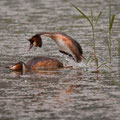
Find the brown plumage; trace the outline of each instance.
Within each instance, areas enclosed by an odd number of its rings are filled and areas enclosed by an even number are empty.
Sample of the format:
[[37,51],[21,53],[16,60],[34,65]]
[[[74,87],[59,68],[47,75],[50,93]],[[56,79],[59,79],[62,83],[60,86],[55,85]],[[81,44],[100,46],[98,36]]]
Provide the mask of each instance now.
[[14,70],[17,71],[15,70],[24,71],[36,70],[43,69],[50,69],[63,68],[63,64],[59,61],[53,58],[46,57],[42,56],[38,57],[36,57],[29,60],[26,64],[23,62],[18,62],[18,63],[13,65],[9,67],[11,70]]
[[30,69],[38,69],[51,68],[59,68],[63,67],[63,64],[61,62],[54,58],[45,57],[43,56],[39,56],[41,57],[36,57],[30,60],[25,64],[28,66],[30,66]]
[[83,52],[81,47],[79,43],[71,37],[63,33],[55,32],[42,32],[40,33],[35,35],[29,39],[30,43],[30,46],[29,50],[34,46],[38,47],[42,47],[42,38],[40,37],[44,36],[49,37],[55,41],[59,48],[59,51],[64,54],[68,55],[73,58],[76,62],[81,62],[81,61],[83,57]]

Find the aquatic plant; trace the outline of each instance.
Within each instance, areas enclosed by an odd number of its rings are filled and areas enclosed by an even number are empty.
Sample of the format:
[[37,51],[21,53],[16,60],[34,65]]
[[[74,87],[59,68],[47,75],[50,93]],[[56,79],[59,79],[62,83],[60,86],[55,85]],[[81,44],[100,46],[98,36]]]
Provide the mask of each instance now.
[[109,35],[108,46],[109,52],[110,62],[111,64],[111,57],[112,59],[111,52],[111,44],[112,46],[111,41],[111,37],[113,22],[114,24],[115,15],[111,15],[111,0],[109,0]]
[[[94,53],[94,57],[96,69],[97,72],[99,72],[99,68],[105,64],[107,63],[105,62],[100,65],[98,63],[98,58],[96,54],[96,50],[95,39],[95,28],[99,20],[101,15],[102,15],[102,12],[99,13],[95,22],[94,24],[94,17],[92,8],[91,10],[91,19],[84,13],[75,5],[72,3],[71,3],[74,8],[90,23],[92,30],[92,35],[93,39],[92,40]],[[90,57],[88,57],[87,62],[89,61]]]

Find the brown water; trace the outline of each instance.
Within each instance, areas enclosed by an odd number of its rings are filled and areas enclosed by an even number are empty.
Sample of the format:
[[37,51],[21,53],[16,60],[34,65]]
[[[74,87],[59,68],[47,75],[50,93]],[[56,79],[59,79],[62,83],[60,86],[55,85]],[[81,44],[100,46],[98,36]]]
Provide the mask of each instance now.
[[[86,66],[83,60],[83,62],[79,64],[76,64],[71,60],[58,52],[58,48],[52,40],[44,37],[43,40],[43,48],[32,49],[30,52],[26,52],[29,46],[27,39],[33,35],[42,31],[64,32],[69,35],[75,39],[80,43],[82,47],[84,52],[84,56],[87,56],[93,52],[92,45],[92,37],[91,28],[88,22],[84,19],[80,17],[78,12],[72,7],[68,0],[1,0],[0,3],[0,120],[54,120],[119,120],[120,118],[120,41],[120,0],[116,0],[112,1],[112,11],[116,16],[114,25],[112,31],[112,58],[111,69],[104,67],[100,68],[101,74],[92,73],[93,67],[94,62],[92,60],[91,66]],[[109,60],[109,56],[108,52],[107,43],[105,42],[108,28],[108,0],[77,0],[72,2],[75,4],[83,11],[89,16],[91,8],[93,8],[95,17],[101,10],[103,13],[101,18],[96,29],[96,43],[97,55],[104,60]],[[29,73],[22,75],[18,75],[18,73],[12,72],[4,67],[19,61],[24,61],[25,62],[29,59],[35,56],[39,56],[42,55],[57,58],[65,64],[72,65],[75,69],[67,70],[41,71],[34,73]],[[100,59],[99,62],[103,62]]]

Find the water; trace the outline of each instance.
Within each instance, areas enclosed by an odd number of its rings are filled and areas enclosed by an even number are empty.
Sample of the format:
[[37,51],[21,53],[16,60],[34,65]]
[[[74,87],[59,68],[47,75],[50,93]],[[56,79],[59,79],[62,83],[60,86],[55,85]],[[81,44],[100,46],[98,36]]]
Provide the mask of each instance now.
[[[29,0],[1,0],[0,3],[0,120],[35,120],[39,119],[50,120],[97,120],[119,120],[120,116],[120,47],[119,43],[120,35],[120,12],[120,1],[116,0],[112,1],[112,11],[116,16],[114,26],[112,32],[112,56],[113,56],[111,65],[112,69],[106,68],[108,67],[103,67],[100,69],[101,73],[97,74],[92,72],[94,69],[93,65],[87,68],[84,64],[84,60],[80,65],[76,64],[71,60],[62,55],[58,52],[58,48],[52,40],[45,37],[43,39],[43,48],[32,49],[30,52],[26,52],[29,46],[27,39],[33,35],[42,31],[52,31],[63,32],[69,35],[75,39],[80,43],[82,47],[84,52],[84,56],[87,56],[93,52],[92,45],[91,28],[88,22],[84,19],[79,17],[79,13],[73,8],[67,0],[61,0],[57,1],[53,0],[35,0],[37,1]],[[77,0],[72,2],[75,4],[83,11],[88,15],[90,15],[90,9],[93,8],[95,17],[98,15],[99,11],[103,12],[102,16],[96,28],[96,43],[97,55],[105,61],[106,59],[109,60],[109,57],[107,48],[107,44],[105,41],[107,33],[108,25],[108,1],[102,0]],[[42,55],[57,58],[65,64],[69,65],[73,65],[74,69],[63,70],[47,71],[41,71],[34,73],[28,73],[23,75],[19,75],[19,73],[12,72],[5,67],[11,64],[19,61],[23,61],[25,62],[29,59],[35,56],[39,56]],[[94,63],[92,60],[92,65]]]

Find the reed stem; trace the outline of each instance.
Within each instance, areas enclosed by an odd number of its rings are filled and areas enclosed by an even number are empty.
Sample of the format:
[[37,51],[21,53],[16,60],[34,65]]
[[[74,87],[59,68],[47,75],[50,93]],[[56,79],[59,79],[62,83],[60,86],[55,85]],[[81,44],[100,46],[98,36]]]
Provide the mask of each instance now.
[[95,37],[94,28],[92,29],[93,41],[93,47],[94,53],[96,53],[95,42]]
[[95,42],[95,28],[100,17],[102,13],[102,12],[99,13],[97,17],[97,19],[94,26],[94,18],[93,13],[93,9],[91,9],[91,21],[88,16],[84,13],[76,6],[72,3],[71,3],[74,8],[81,14],[82,14],[83,17],[87,20],[88,20],[89,24],[90,23],[92,30],[92,35],[93,39],[92,40],[93,45],[94,57],[95,61],[96,71],[99,72],[98,67],[98,59],[96,55],[96,51]]
[[109,52],[110,62],[111,64],[111,31],[110,27],[111,21],[111,0],[109,0],[109,42],[108,47],[109,45]]
[[111,64],[111,56],[112,58],[111,53],[111,31],[109,31],[109,44],[108,42],[109,50],[109,58]]

